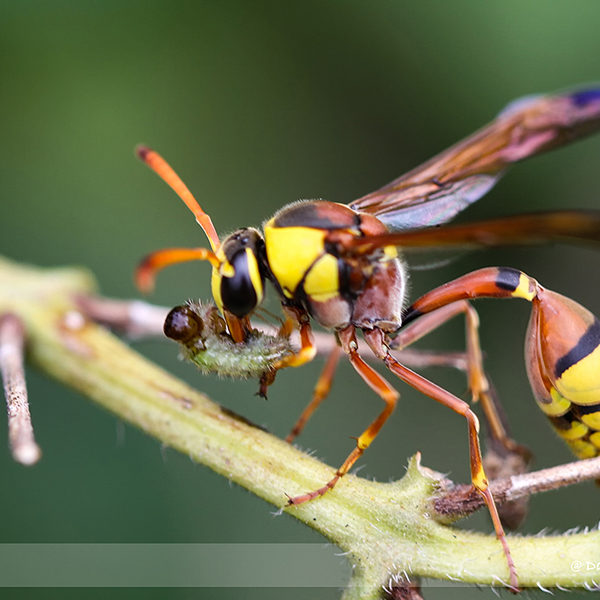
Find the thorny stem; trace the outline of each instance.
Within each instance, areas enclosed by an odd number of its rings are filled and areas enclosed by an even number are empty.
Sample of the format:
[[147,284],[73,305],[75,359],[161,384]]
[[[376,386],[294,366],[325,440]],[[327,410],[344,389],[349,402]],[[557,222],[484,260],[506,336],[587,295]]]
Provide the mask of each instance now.
[[[89,294],[95,285],[85,271],[70,269],[43,270],[18,265],[0,259],[0,312],[14,311],[25,324],[30,358],[45,371],[161,441],[177,449],[278,507],[285,506],[286,492],[292,495],[316,488],[330,477],[333,469],[232,414],[127,347],[101,327],[85,319],[72,300],[74,295]],[[343,550],[353,566],[353,577],[344,595],[345,600],[381,598],[384,585],[388,589],[401,581],[421,576],[476,584],[503,585],[509,575],[500,545],[493,536],[458,530],[432,519],[430,500],[441,485],[441,476],[419,465],[418,457],[410,462],[407,474],[398,482],[378,483],[347,475],[335,489],[319,500],[296,507],[286,508],[286,512],[317,530]],[[600,530],[563,536],[508,537],[522,587],[594,587],[593,572],[572,568],[572,563],[600,563]]]
[[29,408],[23,363],[24,353],[24,330],[23,325],[19,317],[11,313],[0,314],[0,371],[2,378],[7,406],[9,439],[10,448],[14,459],[21,464],[29,466],[35,464],[41,456],[41,451],[35,441]]

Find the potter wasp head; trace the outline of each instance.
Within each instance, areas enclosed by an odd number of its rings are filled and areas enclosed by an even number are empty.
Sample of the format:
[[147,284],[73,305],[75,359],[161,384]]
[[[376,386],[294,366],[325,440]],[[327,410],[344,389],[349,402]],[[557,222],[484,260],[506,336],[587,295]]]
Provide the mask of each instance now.
[[169,185],[183,201],[193,214],[209,240],[210,248],[172,248],[160,250],[149,254],[138,267],[136,273],[136,283],[142,291],[150,291],[153,287],[156,273],[163,268],[173,264],[194,260],[207,260],[212,266],[211,288],[216,304],[225,317],[232,336],[235,341],[243,341],[248,327],[247,317],[261,302],[263,297],[265,276],[267,268],[264,256],[264,242],[260,232],[252,228],[239,229],[220,241],[209,215],[204,212],[187,187],[170,166],[158,153],[144,146],[139,146],[136,151],[137,155]]

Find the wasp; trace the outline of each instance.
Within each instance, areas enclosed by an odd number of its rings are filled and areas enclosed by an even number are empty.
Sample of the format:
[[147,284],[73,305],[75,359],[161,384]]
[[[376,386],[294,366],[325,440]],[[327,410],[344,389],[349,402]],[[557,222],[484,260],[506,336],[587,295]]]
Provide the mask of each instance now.
[[[384,409],[356,439],[355,447],[330,480],[320,488],[289,499],[288,505],[297,505],[324,495],[343,477],[374,440],[393,411],[399,396],[395,388],[363,359],[359,350],[357,331],[392,375],[464,417],[467,423],[472,484],[485,501],[507,562],[511,588],[518,590],[517,572],[483,466],[478,436],[479,421],[468,403],[400,363],[390,350],[405,347],[458,314],[465,314],[469,385],[473,401],[481,400],[496,437],[511,445],[490,399],[489,383],[483,372],[477,314],[469,301],[483,297],[522,298],[534,304],[526,344],[527,370],[536,401],[579,458],[600,454],[600,322],[582,306],[541,286],[535,279],[515,269],[494,267],[481,269],[431,291],[406,309],[407,268],[399,250],[419,246],[486,246],[543,242],[550,240],[600,240],[600,212],[571,210],[520,215],[470,224],[442,226],[490,190],[510,164],[570,142],[600,128],[600,87],[552,95],[527,97],[510,103],[489,125],[385,186],[346,205],[320,200],[304,200],[287,205],[264,223],[262,230],[243,227],[220,241],[212,222],[171,167],[153,149],[138,147],[137,155],[172,187],[194,215],[209,240],[210,248],[172,248],[150,253],[137,269],[137,284],[145,292],[151,288],[157,271],[171,264],[194,260],[210,261],[212,293],[228,333],[236,344],[245,344],[251,332],[250,315],[262,304],[267,280],[275,288],[286,316],[281,332],[300,331],[300,349],[275,361],[260,383],[263,394],[279,369],[304,365],[315,357],[311,320],[332,331],[339,342],[327,361],[311,400],[286,440],[292,441],[329,391],[338,359],[343,352],[364,382],[383,400]],[[195,326],[188,313],[170,319],[166,334],[179,340],[191,336]]]

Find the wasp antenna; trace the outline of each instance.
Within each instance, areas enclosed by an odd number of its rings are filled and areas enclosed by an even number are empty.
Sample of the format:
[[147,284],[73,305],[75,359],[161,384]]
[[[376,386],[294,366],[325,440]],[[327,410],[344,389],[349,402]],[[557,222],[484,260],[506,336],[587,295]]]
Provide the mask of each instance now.
[[220,245],[220,241],[211,219],[207,213],[205,213],[187,187],[167,162],[155,151],[143,145],[140,145],[136,147],[136,155],[166,182],[184,202],[194,215],[197,222],[202,228],[209,240],[212,250],[216,251]]
[[217,268],[221,265],[218,257],[210,250],[203,248],[168,248],[151,253],[144,258],[137,268],[135,274],[135,281],[138,288],[144,293],[149,293],[153,291],[157,272],[168,266],[179,263],[197,260],[205,260],[210,262],[213,267]]

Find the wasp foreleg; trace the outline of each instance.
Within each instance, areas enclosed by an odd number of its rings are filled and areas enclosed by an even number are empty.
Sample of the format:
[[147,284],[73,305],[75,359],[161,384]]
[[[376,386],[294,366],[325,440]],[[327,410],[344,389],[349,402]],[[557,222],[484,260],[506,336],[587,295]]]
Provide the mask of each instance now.
[[299,435],[314,412],[329,393],[335,372],[337,366],[341,355],[341,347],[335,346],[330,353],[322,372],[315,386],[312,399],[303,411],[285,440],[290,443]]

